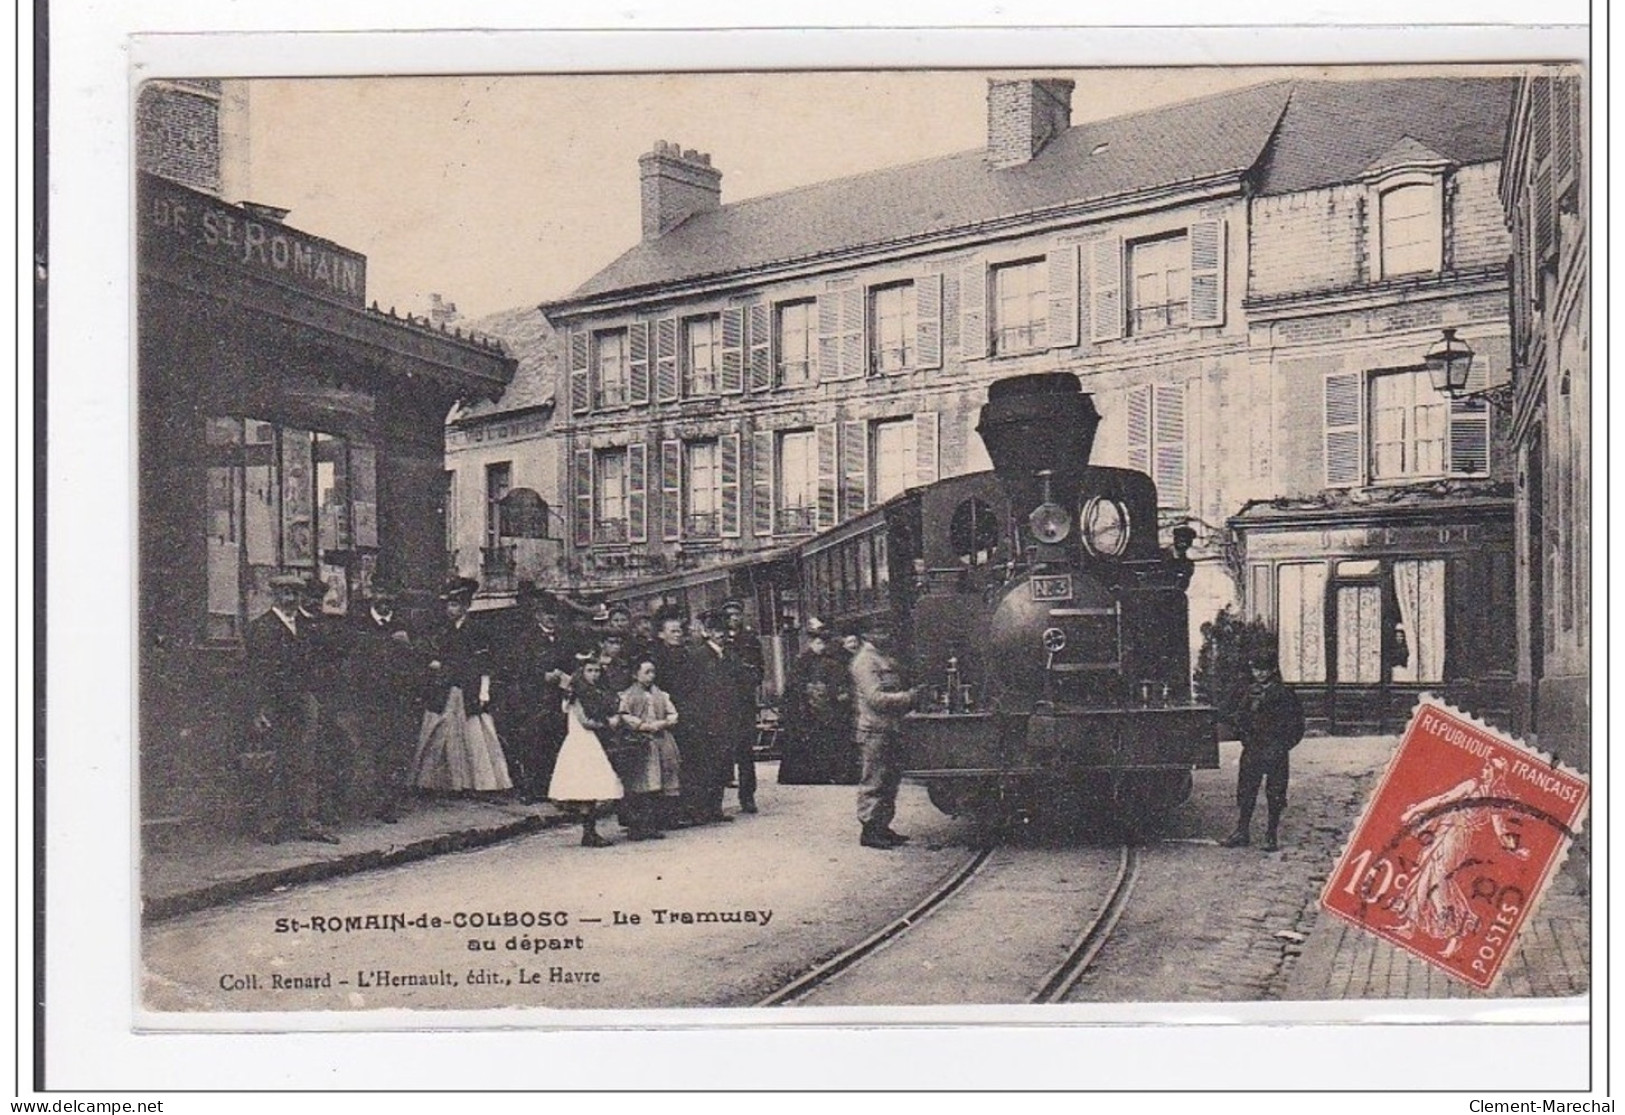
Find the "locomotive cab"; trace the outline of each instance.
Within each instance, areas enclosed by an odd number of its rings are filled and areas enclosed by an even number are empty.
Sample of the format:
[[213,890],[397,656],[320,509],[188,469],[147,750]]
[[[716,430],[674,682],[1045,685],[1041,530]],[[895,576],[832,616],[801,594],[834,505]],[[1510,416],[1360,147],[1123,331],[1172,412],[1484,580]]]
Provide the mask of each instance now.
[[[1099,416],[1075,374],[1047,373],[994,382],[977,429],[995,466],[992,473],[943,482],[967,490],[942,492],[957,507],[974,497],[998,523],[1002,561],[969,567],[956,577],[931,576],[940,566],[928,562],[912,611],[915,670],[932,699],[904,722],[908,772],[926,785],[934,802],[948,813],[1041,810],[1055,798],[1137,816],[1179,803],[1190,793],[1192,768],[1218,766],[1216,715],[1190,700],[1187,589],[1192,571],[1188,532],[1177,532],[1174,547],[1159,546],[1155,484],[1141,472],[1089,464]],[[924,550],[942,549],[941,514],[924,518]]]

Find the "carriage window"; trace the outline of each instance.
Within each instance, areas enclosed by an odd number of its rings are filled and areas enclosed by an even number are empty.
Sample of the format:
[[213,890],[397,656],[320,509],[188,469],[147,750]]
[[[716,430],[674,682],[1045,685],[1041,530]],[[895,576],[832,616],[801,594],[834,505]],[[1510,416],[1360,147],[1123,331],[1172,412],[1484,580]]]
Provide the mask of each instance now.
[[875,548],[876,570],[877,584],[883,593],[890,581],[888,549],[888,536],[883,533],[878,533],[874,536]]
[[993,510],[982,500],[972,497],[961,502],[954,511],[950,527],[950,544],[961,565],[976,566],[988,564],[995,560],[1001,537],[1001,525]]

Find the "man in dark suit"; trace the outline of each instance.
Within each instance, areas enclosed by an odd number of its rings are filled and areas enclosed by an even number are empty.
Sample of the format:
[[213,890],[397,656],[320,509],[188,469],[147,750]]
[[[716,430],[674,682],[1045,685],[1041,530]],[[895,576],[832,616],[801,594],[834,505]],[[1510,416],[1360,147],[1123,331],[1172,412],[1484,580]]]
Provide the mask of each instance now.
[[1250,826],[1260,786],[1264,787],[1267,809],[1267,825],[1264,850],[1271,852],[1279,849],[1279,824],[1285,806],[1289,776],[1289,753],[1302,739],[1306,728],[1301,704],[1292,689],[1282,680],[1275,653],[1266,651],[1255,654],[1250,664],[1251,681],[1234,717],[1234,725],[1242,743],[1237,788],[1238,821],[1236,829],[1221,843],[1226,847],[1243,847],[1250,844]]
[[273,606],[248,624],[245,641],[248,675],[255,691],[251,731],[272,754],[272,778],[261,836],[271,844],[291,839],[338,843],[318,822],[319,795],[318,738],[321,725],[320,708],[313,684],[313,651],[317,634],[308,618],[300,615],[301,596],[306,590],[305,578],[297,574],[279,574],[270,578]]
[[[731,819],[722,812],[723,792],[735,759],[738,738],[747,719],[754,723],[755,696],[746,694],[736,662],[725,645],[723,622],[719,614],[707,613],[700,618],[701,641],[692,649],[687,684],[689,710],[678,704],[679,726],[683,728],[692,758],[686,759],[684,769],[697,768],[683,778],[685,811],[692,822],[705,823]],[[745,800],[743,786],[740,797],[743,807]],[[750,811],[754,811],[753,785]]]
[[560,627],[561,603],[554,594],[527,581],[520,583],[515,621],[498,653],[498,683],[494,697],[496,721],[501,725],[506,753],[521,802],[545,801],[554,763],[568,726],[563,710],[564,686],[575,667],[574,650]]
[[421,656],[413,647],[410,631],[394,610],[398,594],[394,585],[375,581],[367,600],[352,603],[348,626],[345,697],[337,719],[355,761],[354,784],[366,800],[355,803],[388,824],[396,822],[407,798],[409,773],[419,725],[419,709],[415,690],[422,668]]
[[694,799],[686,788],[689,777],[701,777],[703,744],[697,741],[687,724],[687,716],[694,710],[693,697],[694,691],[693,676],[698,659],[685,637],[685,619],[674,611],[662,611],[654,617],[654,637],[646,657],[654,664],[656,671],[655,683],[668,694],[678,714],[678,723],[671,729],[679,756],[680,783],[684,788],[676,803],[663,802],[662,827],[672,828],[695,820],[685,805]]
[[738,690],[733,708],[739,725],[732,733],[731,767],[736,771],[739,804],[742,812],[752,814],[759,810],[756,803],[757,777],[753,750],[758,712],[757,698],[764,672],[760,642],[756,634],[744,623],[744,609],[741,601],[730,599],[722,604],[720,622],[713,624],[716,639],[724,649],[729,671]]

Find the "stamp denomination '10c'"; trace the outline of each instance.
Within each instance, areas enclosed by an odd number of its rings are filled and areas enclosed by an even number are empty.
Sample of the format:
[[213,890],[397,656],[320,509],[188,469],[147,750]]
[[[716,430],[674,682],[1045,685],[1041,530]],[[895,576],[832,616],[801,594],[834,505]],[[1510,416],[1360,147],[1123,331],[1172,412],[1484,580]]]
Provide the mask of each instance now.
[[1580,774],[1556,767],[1520,743],[1424,695],[1322,896],[1321,906],[1477,988],[1487,990],[1494,985],[1518,935],[1579,828],[1589,800],[1589,784]]

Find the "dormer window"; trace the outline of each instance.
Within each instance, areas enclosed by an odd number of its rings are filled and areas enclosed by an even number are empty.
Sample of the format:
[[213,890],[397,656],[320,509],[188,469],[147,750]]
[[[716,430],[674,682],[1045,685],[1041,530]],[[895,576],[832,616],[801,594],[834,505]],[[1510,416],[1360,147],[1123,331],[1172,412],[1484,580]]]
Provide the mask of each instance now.
[[1442,269],[1442,215],[1440,209],[1440,188],[1435,180],[1396,186],[1379,193],[1381,278],[1389,278],[1415,274],[1436,273]]

